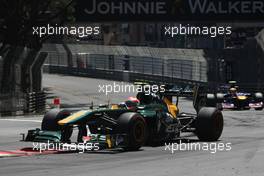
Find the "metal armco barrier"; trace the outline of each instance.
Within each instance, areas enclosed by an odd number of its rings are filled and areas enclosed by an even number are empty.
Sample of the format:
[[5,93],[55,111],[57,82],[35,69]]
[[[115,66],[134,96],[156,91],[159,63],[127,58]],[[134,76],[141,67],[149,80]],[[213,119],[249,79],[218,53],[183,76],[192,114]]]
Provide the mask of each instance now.
[[29,93],[27,99],[28,106],[27,107],[27,113],[41,113],[45,112],[46,108],[46,93],[44,92],[31,92],[33,93]]
[[[132,82],[133,82],[140,79],[142,80],[153,81],[163,83],[183,84],[184,85],[196,85],[207,84],[203,82],[184,79],[175,78],[167,76],[155,75],[138,73],[126,71],[107,70],[99,69],[90,69],[70,68],[65,66],[61,66],[45,65],[44,69],[49,73],[54,74],[65,74],[75,76],[81,76],[93,78],[105,79],[117,81]],[[123,75],[126,74],[125,76]]]
[[[63,74],[75,76],[80,76],[93,78],[104,79],[112,80],[116,81],[133,82],[137,80],[141,80],[152,81],[156,82],[163,83],[173,84],[187,86],[185,85],[197,86],[197,85],[201,86],[205,86],[206,88],[205,92],[217,92],[217,88],[222,85],[224,85],[223,83],[211,82],[193,81],[195,80],[182,79],[168,76],[156,75],[146,74],[127,71],[112,70],[96,69],[91,69],[87,68],[83,69],[77,68],[70,68],[66,66],[43,65],[46,72],[53,74]],[[249,92],[264,92],[264,84],[259,85],[253,84],[238,84],[241,90]]]

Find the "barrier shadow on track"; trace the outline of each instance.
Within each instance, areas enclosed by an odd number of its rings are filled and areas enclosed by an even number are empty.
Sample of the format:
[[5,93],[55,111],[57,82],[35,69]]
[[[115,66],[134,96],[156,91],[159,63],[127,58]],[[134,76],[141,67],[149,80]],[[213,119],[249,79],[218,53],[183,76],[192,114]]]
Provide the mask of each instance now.
[[125,153],[130,152],[128,153],[135,152],[140,152],[145,150],[143,149],[141,149],[133,151],[129,151],[122,149],[111,149],[113,150],[108,149],[108,150],[91,151],[86,151],[83,153],[88,154],[116,154]]

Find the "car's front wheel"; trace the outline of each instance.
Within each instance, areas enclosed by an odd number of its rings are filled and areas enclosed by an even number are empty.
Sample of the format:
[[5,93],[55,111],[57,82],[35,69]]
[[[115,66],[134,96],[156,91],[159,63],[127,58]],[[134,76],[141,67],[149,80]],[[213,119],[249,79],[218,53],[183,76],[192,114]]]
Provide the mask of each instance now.
[[118,119],[118,133],[125,133],[127,136],[128,142],[127,140],[127,145],[124,149],[128,150],[132,151],[137,150],[143,146],[146,140],[146,124],[144,119],[140,114],[132,112],[126,112],[128,113],[123,113]]
[[73,131],[72,127],[62,127],[58,125],[58,121],[59,121],[65,118],[71,114],[69,111],[65,110],[56,109],[52,109],[44,115],[41,126],[41,130],[46,131],[61,131],[62,136],[61,139],[62,142],[69,142]]

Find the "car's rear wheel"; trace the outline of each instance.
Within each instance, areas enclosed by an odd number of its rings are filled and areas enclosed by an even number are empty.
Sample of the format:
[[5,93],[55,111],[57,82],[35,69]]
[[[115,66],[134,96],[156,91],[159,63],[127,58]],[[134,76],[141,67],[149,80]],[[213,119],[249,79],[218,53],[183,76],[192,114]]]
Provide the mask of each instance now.
[[58,121],[59,121],[65,118],[71,114],[69,111],[65,110],[55,109],[53,109],[51,110],[45,114],[43,120],[42,119],[41,129],[45,131],[61,131],[62,135],[62,142],[69,142],[73,130],[72,127],[62,127],[58,125]]
[[221,112],[215,108],[211,108],[210,107],[206,108],[202,108],[199,112],[196,121],[195,125],[196,129],[196,132],[195,132],[198,138],[202,141],[217,141],[220,137],[222,133],[223,129],[224,119],[223,121],[223,116]]
[[262,111],[263,109],[263,107],[258,107],[260,108],[255,108],[256,111]]
[[[254,98],[255,96],[255,101],[258,102],[263,102],[263,94],[261,92],[257,92],[256,94],[255,92]],[[255,110],[260,111],[262,111],[264,107],[263,106],[261,107],[255,108]]]
[[195,104],[195,107],[194,107],[197,113],[198,113],[201,108],[206,107],[206,97],[201,97],[197,100],[197,104]]
[[207,94],[206,101],[206,106],[209,107],[216,107],[217,101],[217,100],[214,94]]
[[263,101],[263,94],[260,92],[258,92],[254,94],[255,100],[259,101]]
[[123,149],[132,151],[137,150],[144,145],[146,138],[146,124],[144,119],[140,114],[132,112],[127,112],[129,113],[123,113],[118,119],[118,133],[125,133],[127,136],[128,141],[127,142],[127,146]]

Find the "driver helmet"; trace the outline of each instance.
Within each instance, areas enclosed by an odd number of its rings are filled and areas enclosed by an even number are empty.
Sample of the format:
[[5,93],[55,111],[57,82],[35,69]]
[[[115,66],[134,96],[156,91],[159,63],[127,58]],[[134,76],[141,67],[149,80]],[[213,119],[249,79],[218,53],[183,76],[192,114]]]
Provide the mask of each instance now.
[[230,93],[236,93],[237,91],[237,89],[235,87],[231,87],[233,88],[230,88],[229,92],[230,90]]
[[140,101],[135,97],[129,97],[127,101],[125,101],[125,102],[127,109],[134,110],[136,110],[138,105],[139,105]]
[[135,97],[129,97],[128,100],[129,101],[139,104],[140,103],[139,99],[138,99]]

